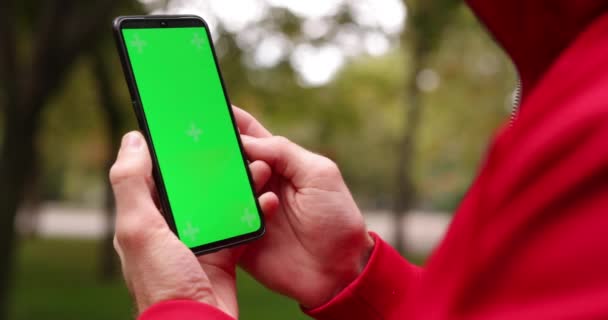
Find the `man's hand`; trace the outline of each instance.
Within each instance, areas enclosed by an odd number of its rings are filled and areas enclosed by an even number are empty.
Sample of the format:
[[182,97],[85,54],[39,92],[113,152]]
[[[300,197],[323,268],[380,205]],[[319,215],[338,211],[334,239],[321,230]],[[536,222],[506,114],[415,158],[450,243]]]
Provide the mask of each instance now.
[[[139,313],[143,311],[155,303],[166,300],[183,299],[199,301],[216,307],[236,319],[238,312],[235,282],[235,265],[243,248],[227,250],[197,258],[175,235],[168,227],[155,202],[156,191],[151,177],[152,167],[150,156],[144,139],[139,132],[131,132],[124,136],[117,159],[110,172],[110,177],[115,194],[117,211],[114,245],[120,257],[124,276],[128,286],[135,299]],[[269,168],[258,162],[251,164],[252,170],[256,172],[254,179],[264,184],[270,176]],[[262,208],[266,213],[276,209],[277,201],[273,194],[265,194],[259,200],[265,204]]]
[[[365,266],[374,244],[366,229],[363,218],[346,185],[335,163],[326,158],[308,151],[282,137],[273,136],[248,113],[235,107],[234,112],[247,156],[251,161],[262,162],[270,167],[272,175],[269,181],[256,181],[256,186],[264,186],[262,190],[271,192],[279,198],[279,211],[267,219],[265,236],[247,247],[241,258],[241,265],[258,280],[271,289],[294,298],[305,307],[314,308],[328,301],[355,279]],[[266,198],[259,200],[262,206],[274,207],[276,199],[267,194]],[[267,175],[257,172],[261,169],[268,170],[264,164],[251,168],[254,178]]]

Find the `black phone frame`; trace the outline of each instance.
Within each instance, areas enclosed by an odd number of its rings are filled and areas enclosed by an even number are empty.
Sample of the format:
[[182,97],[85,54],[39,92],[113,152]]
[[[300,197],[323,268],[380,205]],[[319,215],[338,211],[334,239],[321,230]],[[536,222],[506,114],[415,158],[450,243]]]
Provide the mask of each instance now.
[[133,70],[130,61],[122,32],[122,28],[168,28],[191,27],[202,27],[207,34],[214,60],[221,84],[226,103],[230,116],[249,181],[260,221],[260,227],[256,231],[226,239],[191,248],[192,252],[197,256],[246,243],[257,239],[263,236],[265,232],[265,223],[261,208],[254,188],[254,184],[235,119],[220,68],[215,49],[213,44],[209,27],[205,20],[195,15],[146,15],[144,16],[120,16],[114,19],[113,24],[114,37],[132,102],[133,109],[136,115],[138,124],[148,144],[153,163],[153,176],[158,193],[161,211],[171,230],[179,237],[179,233],[176,226],[153,143],[146,119]]

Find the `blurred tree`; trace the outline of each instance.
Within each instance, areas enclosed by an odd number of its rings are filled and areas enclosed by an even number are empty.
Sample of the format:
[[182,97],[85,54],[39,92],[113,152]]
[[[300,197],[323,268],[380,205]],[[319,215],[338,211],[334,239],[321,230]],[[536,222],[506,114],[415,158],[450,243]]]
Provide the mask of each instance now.
[[15,1],[7,0],[0,3],[0,76],[1,106],[3,115],[0,156],[0,260],[4,262],[0,266],[0,314],[5,315],[11,268],[14,255],[15,235],[15,217],[21,202],[26,196],[26,182],[29,174],[36,165],[38,152],[36,142],[41,125],[41,114],[51,96],[62,84],[74,61],[89,50],[107,29],[110,14],[120,2],[109,0],[87,1],[71,0],[39,1]]
[[[283,8],[272,7],[264,18],[238,33],[220,23],[215,27],[217,48],[231,100],[251,111],[275,133],[285,135],[309,148],[330,156],[337,161],[363,210],[389,208],[394,201],[395,169],[403,148],[394,147],[401,142],[408,117],[404,116],[404,88],[409,88],[421,72],[413,72],[411,37],[404,34],[403,48],[380,56],[370,56],[363,53],[348,58],[344,69],[328,84],[316,88],[303,82],[287,52],[276,65],[260,66],[251,61],[258,44],[268,38],[284,35],[289,39],[288,51],[302,44],[321,46],[335,42],[334,35],[357,27],[346,7],[321,19],[331,25],[325,35],[311,39],[302,28],[307,20]],[[445,33],[424,60],[423,69],[430,68],[440,76],[442,85],[435,91],[424,92],[411,157],[407,171],[416,191],[416,205],[451,210],[468,185],[488,136],[506,115],[502,101],[514,81],[510,66],[470,14],[463,19],[458,18],[442,28]],[[51,102],[46,101],[35,145],[41,149],[43,200],[57,200],[100,205],[86,200],[89,195],[99,196],[102,182],[107,183],[107,168],[116,151],[118,123],[111,111],[103,111],[110,105],[121,105],[120,116],[125,127],[135,128],[128,94],[113,46],[110,42],[94,38],[95,47],[88,45],[87,57],[70,66],[67,86],[57,84]],[[37,36],[31,36],[42,26],[40,3],[30,0],[9,7],[9,3],[0,0],[0,16],[18,16],[11,32],[4,28],[7,19],[0,20],[0,73],[6,64],[5,51],[18,57],[20,65],[12,67],[32,76],[31,56]],[[7,87],[17,85],[6,82],[4,73],[0,81],[0,139],[4,139],[5,111]],[[113,255],[110,230],[101,251],[102,262],[98,269],[103,273]],[[106,212],[113,215],[111,194],[106,188],[105,201]],[[16,50],[5,50],[5,39],[15,37]],[[65,76],[58,74],[53,79],[60,83]],[[23,76],[19,74],[19,86],[25,87]],[[168,8],[168,1],[163,0],[160,7]],[[38,161],[32,157],[30,169]],[[129,13],[142,11],[135,7]],[[363,27],[356,32],[366,33]],[[253,35],[253,40],[242,40]],[[66,35],[53,35],[57,39]]]
[[[104,167],[105,173],[108,173],[115,159],[114,155],[120,147],[122,132],[124,128],[124,120],[121,114],[120,100],[117,98],[113,88],[111,70],[110,66],[105,57],[103,47],[98,47],[91,55],[91,61],[93,72],[96,78],[99,101],[100,106],[107,125],[107,142],[106,163]],[[106,218],[106,231],[102,240],[100,255],[100,278],[107,281],[113,279],[117,273],[117,263],[116,256],[113,245],[113,229],[115,213],[115,206],[113,192],[109,180],[106,179],[104,191],[104,201],[103,208]]]
[[[266,8],[257,21],[246,24],[239,29],[235,28],[221,16],[229,16],[229,13],[218,14],[215,10],[208,10],[204,18],[215,23],[211,24],[223,76],[226,81],[232,102],[242,105],[264,119],[277,134],[291,133],[291,138],[333,158],[337,152],[330,142],[338,132],[346,130],[355,130],[358,122],[342,104],[337,104],[336,96],[321,85],[308,83],[303,78],[293,57],[298,48],[307,47],[317,49],[327,47],[337,48],[346,37],[360,45],[366,35],[372,33],[385,35],[388,40],[394,39],[396,35],[386,34],[379,25],[357,24],[356,19],[357,0],[333,1],[339,4],[325,15],[312,18],[292,10],[287,6],[269,1],[261,1]],[[162,13],[191,8],[206,7],[187,0],[155,0],[145,2],[149,12]],[[280,46],[266,54],[281,56],[276,61],[268,65],[256,61],[262,42],[279,39]],[[361,47],[357,49],[343,48],[345,59],[349,59],[349,55],[359,55],[364,53],[365,49]],[[316,25],[325,31],[311,35],[308,29],[312,25]]]
[[415,200],[415,191],[413,173],[413,164],[415,148],[421,116],[421,91],[419,87],[418,77],[427,65],[430,57],[440,40],[442,34],[456,8],[460,5],[462,1],[452,0],[412,0],[406,1],[409,9],[409,27],[405,28],[401,35],[402,46],[409,49],[409,73],[406,73],[405,91],[406,95],[404,103],[406,122],[401,139],[396,170],[396,182],[394,206],[395,245],[397,250],[403,253],[405,248],[403,242],[404,237],[402,223],[404,214],[413,207]]
[[[397,40],[398,36],[358,22],[352,8],[361,2],[343,1],[341,6],[326,17],[312,21],[325,26],[321,35],[311,36],[306,29],[312,20],[268,2],[269,8],[259,20],[235,31],[220,18],[211,10],[205,18],[216,23],[216,44],[231,100],[253,112],[275,133],[285,135],[307,147],[331,157],[339,163],[346,179],[364,208],[387,209],[403,213],[416,204],[435,209],[435,202],[442,210],[452,210],[467,186],[488,135],[497,125],[503,115],[502,99],[508,90],[501,78],[511,80],[504,71],[511,68],[500,63],[490,75],[476,74],[479,65],[491,60],[503,61],[491,39],[481,32],[477,21],[455,0],[433,0],[408,3],[408,27],[400,36],[403,50],[378,57],[369,57],[364,51],[356,53],[339,39],[346,33],[360,37],[372,32],[381,32],[391,41]],[[321,47],[334,45],[347,54],[346,67],[333,81],[321,86],[312,86],[303,81],[293,58],[296,48],[303,46]],[[277,38],[288,43],[277,63],[269,66],[256,64],[255,57],[261,42]],[[424,102],[419,84],[429,75],[438,77],[446,75],[446,85],[437,90],[440,94],[424,93]],[[465,121],[480,103],[491,104],[491,108],[483,109],[480,119],[457,136],[452,133],[463,125],[455,119]],[[162,1],[151,9],[187,7],[188,1],[173,0],[174,6]],[[444,31],[450,32],[451,43],[442,44]],[[445,46],[444,54],[437,56],[439,45]],[[437,105],[452,104],[449,112]],[[433,160],[434,165],[427,163],[421,164],[421,160]],[[401,220],[403,215],[397,213],[394,218]],[[478,89],[483,86],[483,95]],[[477,92],[469,90],[474,86]]]

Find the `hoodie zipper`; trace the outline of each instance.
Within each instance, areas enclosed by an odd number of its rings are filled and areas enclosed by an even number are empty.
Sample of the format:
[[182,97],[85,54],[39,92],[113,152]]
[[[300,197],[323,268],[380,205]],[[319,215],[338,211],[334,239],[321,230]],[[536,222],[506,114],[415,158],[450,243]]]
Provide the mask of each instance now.
[[513,105],[511,111],[510,121],[510,125],[512,126],[516,119],[518,115],[520,107],[522,96],[522,90],[521,81],[518,80],[514,94],[513,101]]

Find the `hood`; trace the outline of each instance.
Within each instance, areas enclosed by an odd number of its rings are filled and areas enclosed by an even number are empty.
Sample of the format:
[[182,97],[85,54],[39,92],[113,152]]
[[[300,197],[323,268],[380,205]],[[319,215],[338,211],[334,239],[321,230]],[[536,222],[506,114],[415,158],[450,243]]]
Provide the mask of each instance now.
[[513,61],[519,73],[524,98],[535,87],[539,80],[552,64],[569,46],[592,22],[602,14],[608,11],[608,0],[467,0],[469,5],[478,17],[487,27],[497,41],[506,51]]

